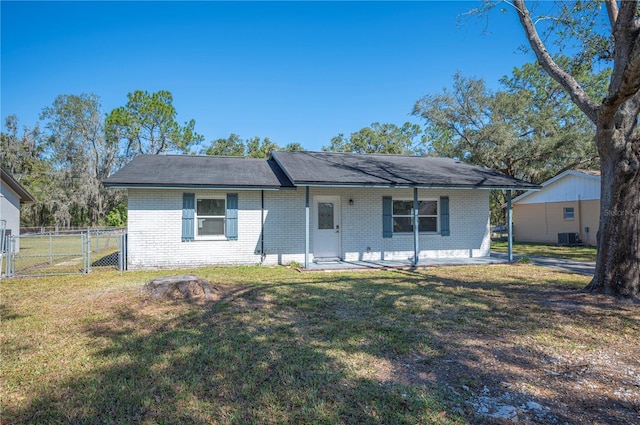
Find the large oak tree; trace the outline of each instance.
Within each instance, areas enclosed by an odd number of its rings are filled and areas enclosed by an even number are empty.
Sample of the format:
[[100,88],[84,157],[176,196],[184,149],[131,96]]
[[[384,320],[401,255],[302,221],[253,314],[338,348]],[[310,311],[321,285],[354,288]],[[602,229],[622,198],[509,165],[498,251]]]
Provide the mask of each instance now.
[[[557,13],[533,18],[524,0],[514,0],[511,4],[515,9],[530,46],[543,69],[567,91],[576,105],[596,126],[595,143],[600,157],[601,191],[600,223],[598,233],[598,253],[595,274],[587,289],[592,292],[637,298],[640,293],[640,134],[638,130],[638,119],[640,112],[640,10],[637,0],[558,3]],[[595,58],[608,61],[612,71],[607,94],[603,99],[593,99],[587,92],[579,80],[555,61],[549,51],[549,42],[543,40],[536,26],[548,23],[547,30],[541,33],[561,40],[579,39],[577,59],[587,63]]]

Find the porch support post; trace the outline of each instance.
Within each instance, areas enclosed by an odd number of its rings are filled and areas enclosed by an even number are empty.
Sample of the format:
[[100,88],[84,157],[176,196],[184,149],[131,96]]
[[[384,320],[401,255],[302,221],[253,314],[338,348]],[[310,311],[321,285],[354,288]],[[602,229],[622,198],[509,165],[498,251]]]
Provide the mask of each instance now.
[[306,186],[305,189],[305,269],[309,269],[310,232],[310,207],[309,186]]
[[507,189],[507,226],[508,248],[508,260],[510,263],[513,262],[513,244],[512,221],[512,191]]
[[419,212],[418,189],[414,187],[413,206],[413,213],[414,247],[414,266],[418,266],[419,256],[419,220],[418,215],[419,217]]

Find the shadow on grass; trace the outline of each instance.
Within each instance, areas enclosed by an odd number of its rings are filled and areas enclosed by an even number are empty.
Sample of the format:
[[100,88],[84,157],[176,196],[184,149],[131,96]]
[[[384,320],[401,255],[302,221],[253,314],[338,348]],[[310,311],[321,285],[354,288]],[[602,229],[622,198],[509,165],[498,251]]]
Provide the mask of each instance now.
[[[384,273],[317,275],[301,283],[277,282],[241,287],[210,305],[172,303],[150,304],[142,303],[111,311],[109,318],[87,324],[85,331],[95,343],[93,370],[62,383],[55,392],[44,394],[20,411],[5,411],[5,416],[24,423],[170,423],[193,424],[218,423],[295,423],[340,424],[460,423],[491,420],[476,417],[470,402],[480,394],[502,394],[514,368],[525,373],[538,373],[541,361],[549,356],[543,349],[508,343],[512,335],[531,334],[560,325],[557,321],[575,320],[576,311],[556,314],[550,324],[543,300],[568,292],[561,286],[546,281],[544,293],[531,288],[531,282],[506,281],[489,284],[480,281],[435,277],[426,272],[399,271]],[[585,414],[590,420],[610,422],[610,414],[623,419],[633,418],[635,406],[622,406],[618,400],[586,394],[589,404]],[[532,422],[576,422],[570,411],[555,408],[551,396],[521,395],[513,388],[512,404],[534,401],[549,409],[530,413]],[[496,361],[487,362],[485,356],[493,356]]]
[[116,251],[112,253],[104,255],[97,259],[90,264],[94,267],[106,267],[108,266],[117,267],[119,263],[119,252]]

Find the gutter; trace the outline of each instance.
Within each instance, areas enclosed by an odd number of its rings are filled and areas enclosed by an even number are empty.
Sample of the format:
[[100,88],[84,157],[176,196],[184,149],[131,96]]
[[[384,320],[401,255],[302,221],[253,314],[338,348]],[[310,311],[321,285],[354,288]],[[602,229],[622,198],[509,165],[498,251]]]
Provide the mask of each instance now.
[[422,189],[433,189],[448,190],[452,189],[467,190],[524,190],[539,191],[542,187],[537,185],[531,186],[484,186],[464,185],[452,186],[441,185],[437,186],[423,185],[418,184],[414,185],[396,184],[370,184],[344,183],[328,183],[306,182],[295,182],[294,186],[323,187],[358,188],[380,188],[403,189],[411,189],[415,188]]
[[136,184],[116,183],[102,182],[103,186],[107,188],[136,189],[169,189],[182,190],[187,189],[196,190],[200,189],[205,190],[275,190],[273,191],[282,190],[296,190],[296,187],[268,186],[228,186],[206,185],[165,185],[143,184]]

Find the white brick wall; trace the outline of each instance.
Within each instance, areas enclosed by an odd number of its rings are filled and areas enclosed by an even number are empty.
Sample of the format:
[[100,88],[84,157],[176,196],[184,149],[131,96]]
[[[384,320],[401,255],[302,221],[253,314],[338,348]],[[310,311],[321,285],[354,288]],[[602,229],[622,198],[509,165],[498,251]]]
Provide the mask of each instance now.
[[[128,261],[130,269],[151,268],[174,268],[220,264],[257,264],[261,262],[261,191],[233,191],[239,195],[238,241],[217,240],[181,242],[182,212],[182,190],[148,189],[129,189]],[[382,197],[413,199],[413,189],[335,188],[310,188],[311,226],[314,222],[313,197],[319,195],[336,195],[341,197],[341,235],[342,257],[346,260],[405,260],[413,257],[413,235],[395,235],[391,238],[382,238]],[[420,236],[420,258],[477,257],[489,255],[489,200],[487,190],[431,190],[421,189],[418,196],[422,199],[450,196],[450,221],[451,235],[447,237],[425,234]],[[305,236],[305,188],[293,190],[264,191],[264,265],[287,264],[293,261],[304,264]],[[225,196],[226,191],[195,191],[196,196],[213,195]],[[313,260],[313,231],[310,231],[310,253]],[[348,205],[351,198],[354,205]]]
[[258,264],[261,257],[259,252],[261,208],[259,191],[234,191],[238,196],[238,240],[197,240],[189,242],[182,242],[182,198],[184,192],[192,192],[199,196],[226,196],[226,191],[193,191],[148,189],[130,189],[128,197],[128,265],[131,269],[150,268],[175,268],[216,264]]
[[305,254],[305,188],[298,188],[294,190],[272,191],[265,191],[265,251],[266,255],[265,264],[288,264],[294,261],[304,265]]
[[[314,195],[341,195],[342,225],[342,256],[346,261],[365,260],[402,260],[413,259],[413,234],[394,234],[392,238],[382,238],[382,196],[390,196],[395,199],[413,199],[413,189],[331,188],[311,188],[310,194],[312,201]],[[484,257],[489,255],[490,244],[489,221],[489,202],[488,191],[478,190],[436,190],[420,189],[418,193],[419,199],[435,199],[439,201],[440,196],[450,196],[450,236],[443,237],[438,234],[422,234],[419,238],[420,258]],[[311,251],[313,251],[313,232],[311,232]],[[350,198],[354,201],[353,205],[349,205]],[[313,210],[311,216],[313,220]]]

